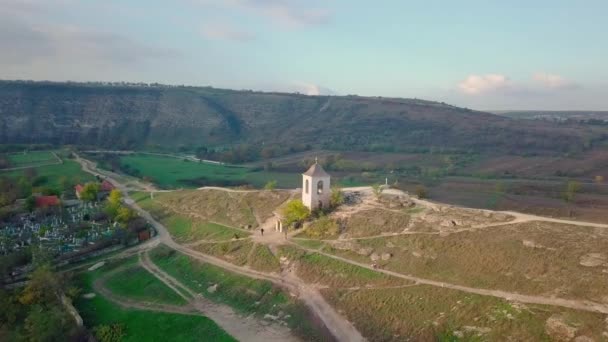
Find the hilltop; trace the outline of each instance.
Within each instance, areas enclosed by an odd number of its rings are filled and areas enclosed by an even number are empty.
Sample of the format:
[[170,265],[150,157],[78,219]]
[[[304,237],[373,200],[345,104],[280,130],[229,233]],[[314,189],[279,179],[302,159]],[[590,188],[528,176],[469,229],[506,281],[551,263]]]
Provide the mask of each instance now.
[[0,85],[0,143],[44,143],[86,145],[120,149],[160,146],[175,149],[181,146],[191,149],[231,145],[274,146],[286,153],[311,148],[359,151],[423,151],[433,148],[457,151],[527,154],[552,154],[588,150],[608,138],[602,127],[514,119],[431,101],[412,99],[348,96],[311,96],[296,94],[227,90],[208,87],[174,87],[158,85],[129,84],[69,83],[2,81]]

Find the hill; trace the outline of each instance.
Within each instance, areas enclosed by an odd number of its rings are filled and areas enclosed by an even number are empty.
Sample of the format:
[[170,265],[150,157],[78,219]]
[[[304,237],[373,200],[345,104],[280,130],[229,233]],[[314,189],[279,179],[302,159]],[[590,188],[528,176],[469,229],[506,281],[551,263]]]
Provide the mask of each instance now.
[[122,149],[151,146],[172,148],[185,147],[193,150],[202,146],[208,147],[244,144],[270,147],[291,152],[312,147],[339,150],[374,151],[408,151],[432,148],[461,151],[514,153],[520,154],[576,152],[590,148],[608,139],[605,128],[571,124],[514,119],[424,100],[349,96],[311,96],[292,94],[226,90],[207,87],[173,87],[157,85],[121,85],[9,81],[2,81],[0,85],[0,143],[41,143],[86,145]]

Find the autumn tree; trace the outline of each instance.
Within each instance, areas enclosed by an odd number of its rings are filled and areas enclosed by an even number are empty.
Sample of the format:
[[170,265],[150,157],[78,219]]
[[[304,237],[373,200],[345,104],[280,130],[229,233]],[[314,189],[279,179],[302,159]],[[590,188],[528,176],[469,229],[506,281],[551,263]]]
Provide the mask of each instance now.
[[300,223],[307,219],[310,215],[310,210],[305,206],[301,200],[292,200],[283,208],[282,213],[285,219],[284,224],[288,227],[294,224]]
[[85,201],[96,201],[99,191],[100,187],[99,184],[95,183],[87,183],[83,188],[82,192],[81,190],[80,198]]

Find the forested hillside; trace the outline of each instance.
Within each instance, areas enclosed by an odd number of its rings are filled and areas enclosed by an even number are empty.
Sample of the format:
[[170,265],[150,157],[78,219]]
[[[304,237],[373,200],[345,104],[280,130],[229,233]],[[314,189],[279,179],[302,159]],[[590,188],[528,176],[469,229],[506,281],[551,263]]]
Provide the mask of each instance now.
[[175,148],[186,146],[193,150],[202,147],[245,145],[296,150],[311,148],[368,151],[410,151],[419,149],[440,148],[450,150],[523,154],[552,154],[587,150],[602,143],[608,137],[607,128],[574,124],[519,120],[423,100],[361,97],[353,96],[310,96],[291,94],[225,90],[206,87],[178,87],[138,85],[116,85],[2,81],[0,85],[0,143],[42,143],[87,145],[105,148],[128,149],[156,146]]

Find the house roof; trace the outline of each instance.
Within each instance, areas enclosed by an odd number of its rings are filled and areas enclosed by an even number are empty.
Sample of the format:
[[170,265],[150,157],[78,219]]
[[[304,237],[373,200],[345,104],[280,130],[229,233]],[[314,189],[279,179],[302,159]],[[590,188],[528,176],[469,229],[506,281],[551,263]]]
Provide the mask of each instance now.
[[105,180],[101,183],[100,190],[103,191],[110,191],[114,189],[115,188],[113,184],[106,180]]
[[321,165],[316,162],[302,175],[313,177],[329,177],[329,174],[325,171]]
[[55,206],[59,205],[59,198],[56,196],[39,196],[35,198],[36,207],[44,207]]

